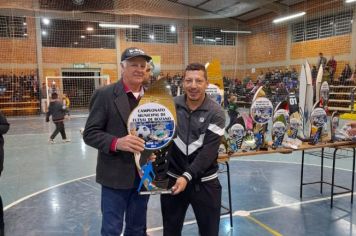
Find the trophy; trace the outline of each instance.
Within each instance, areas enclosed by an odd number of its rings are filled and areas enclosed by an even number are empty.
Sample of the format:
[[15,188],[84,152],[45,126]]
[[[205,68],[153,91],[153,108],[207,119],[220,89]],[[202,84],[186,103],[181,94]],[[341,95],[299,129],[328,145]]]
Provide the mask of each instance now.
[[311,114],[310,119],[311,129],[310,136],[310,140],[309,144],[310,144],[314,145],[318,143],[320,139],[322,134],[323,128],[327,121],[327,115],[324,109],[323,108],[314,106],[315,107]]
[[245,137],[245,129],[242,123],[236,123],[230,128],[229,133],[229,151],[235,153],[233,152],[237,152],[241,149],[244,137]]
[[268,122],[272,117],[273,110],[273,106],[270,100],[266,97],[264,92],[263,90],[263,86],[261,86],[257,91],[254,97],[250,110],[251,117],[255,123],[254,127],[254,131],[256,142],[256,149],[259,150],[259,149],[266,150],[268,149],[266,144],[265,135],[267,129],[268,123]]
[[[281,102],[278,106],[277,104],[274,114],[273,118],[272,133],[272,139],[273,141],[272,148],[275,149],[282,146],[282,145],[286,131],[288,126],[289,118],[289,113],[284,107],[288,106],[288,102]],[[286,106],[281,106],[282,104],[286,104]]]
[[286,127],[285,122],[281,121],[277,121],[273,123],[272,132],[272,137],[273,141],[272,148],[275,149],[282,146],[282,141],[283,143],[284,136],[286,132]]
[[[145,150],[141,153],[135,153],[135,161],[138,172],[141,178],[141,181],[138,188],[138,192],[141,194],[164,194],[171,193],[171,189],[167,189],[168,185],[168,177],[166,173],[168,169],[168,162],[166,158],[168,147],[173,139],[175,134],[176,124],[176,112],[174,102],[170,92],[169,87],[165,79],[161,79],[153,84],[148,89],[140,100],[139,104],[131,113],[128,120],[128,132],[145,140]],[[149,157],[153,152],[156,156],[155,162],[149,161]],[[142,190],[144,185],[146,191]]]
[[336,132],[338,128],[339,124],[339,113],[336,111],[334,111],[331,116],[330,121],[330,132],[331,140],[329,141],[333,142],[337,141],[336,136]]

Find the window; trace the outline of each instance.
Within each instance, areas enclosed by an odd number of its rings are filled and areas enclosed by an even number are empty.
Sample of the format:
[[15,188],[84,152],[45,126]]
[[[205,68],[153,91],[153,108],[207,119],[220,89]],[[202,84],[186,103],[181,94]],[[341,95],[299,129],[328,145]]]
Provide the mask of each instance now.
[[137,29],[126,29],[126,41],[131,42],[137,42],[158,43],[172,43],[176,44],[178,42],[178,38],[175,25],[157,25],[145,24],[141,24],[139,28]]
[[320,18],[320,32],[319,37],[321,38],[330,37],[334,35],[334,17],[332,16],[327,16],[329,17],[324,17]]
[[319,20],[311,20],[313,21],[308,21],[306,25],[306,30],[305,39],[308,40],[317,39],[319,36],[319,30],[318,32],[319,26]]
[[350,12],[346,12],[348,13],[343,13],[336,16],[335,19],[335,35],[340,35],[350,33],[352,30],[352,22],[351,24],[352,18],[352,13]]
[[304,41],[305,34],[304,29],[304,24],[302,21],[301,23],[293,24],[292,28],[293,36],[293,42],[297,42]]
[[235,34],[227,33],[222,33],[220,28],[216,28],[198,27],[193,27],[193,44],[212,45],[233,46],[236,44],[236,36]]
[[27,27],[26,18],[24,17],[4,16],[0,16],[0,37],[18,38],[22,38],[27,37]]
[[292,42],[298,42],[306,40],[310,40],[314,39],[330,37],[339,35],[348,34],[352,32],[352,11],[347,11],[349,12],[344,12],[329,16],[323,16],[317,19],[296,23],[292,25]]
[[[106,29],[100,28],[97,22],[72,21],[68,20],[56,19],[49,19],[49,23],[45,25],[41,19],[42,46],[47,47],[58,47],[81,48],[102,48],[115,49],[115,29]],[[92,28],[89,31],[88,28]]]

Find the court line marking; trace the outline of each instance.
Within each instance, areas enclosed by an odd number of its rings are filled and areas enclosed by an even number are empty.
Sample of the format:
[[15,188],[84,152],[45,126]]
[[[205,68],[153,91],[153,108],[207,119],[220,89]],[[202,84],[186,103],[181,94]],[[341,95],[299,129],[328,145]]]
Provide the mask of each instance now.
[[[283,205],[276,206],[264,208],[257,209],[248,211],[250,214],[253,213],[259,213],[261,212],[273,210],[282,208],[291,207],[307,204],[312,203],[325,201],[331,199],[331,196],[327,197],[326,197],[309,200],[296,202]],[[346,197],[351,196],[351,193],[344,193],[346,194],[341,194],[333,197],[334,199]],[[233,214],[235,216],[237,212],[236,210]],[[354,196],[356,193],[353,193]]]
[[47,188],[41,190],[31,194],[23,197],[15,201],[4,207],[4,211],[5,211],[10,208],[32,197],[47,191],[66,184],[77,181],[87,178],[89,178],[94,176],[97,174],[94,174],[90,175],[82,177],[67,181],[61,183]]
[[[52,189],[58,187],[77,181],[95,176],[96,174],[86,176],[67,181],[44,189],[31,194],[19,199],[4,207],[4,211],[34,196]],[[301,205],[311,203],[323,201],[330,200],[331,197],[323,197],[325,198],[320,198],[306,201],[302,201],[284,205],[270,207],[252,210],[248,211],[250,213],[257,213],[272,210],[288,207]],[[268,161],[262,160],[255,160],[235,159],[229,160],[239,161],[247,161],[268,162],[272,163],[293,164],[299,164],[301,163],[291,162],[276,161],[266,160]],[[147,229],[147,232],[153,232],[158,231],[163,229],[163,226]],[[197,220],[185,221],[183,225],[188,225],[197,223]],[[350,193],[345,193],[347,194],[342,194],[334,197],[334,199],[345,197],[350,195]],[[305,163],[304,165],[321,166],[316,164],[309,164]],[[229,217],[229,215],[223,215],[219,218],[225,218]],[[350,170],[340,168],[335,168],[337,169],[347,171],[352,171]],[[231,215],[238,216],[238,210]],[[276,235],[282,235],[280,234],[271,234]],[[259,222],[263,225],[265,225],[261,222]],[[259,221],[254,218],[254,220]],[[325,166],[328,168],[330,167]]]
[[[325,198],[321,198],[304,201],[301,201],[293,203],[282,205],[270,207],[246,211],[247,212],[251,214],[254,213],[258,213],[277,209],[290,207],[295,206],[312,203],[326,201],[326,200],[330,200],[331,197],[323,197]],[[266,226],[262,228],[264,228],[273,235],[275,236],[279,236],[283,234],[281,234],[264,224],[253,217],[253,219],[248,219],[251,220],[262,227],[262,225]],[[163,226],[158,226],[160,227],[155,227],[147,229],[147,232],[153,232],[163,230]],[[334,195],[334,199],[350,196],[350,193],[345,193],[347,194],[342,194],[335,196]],[[195,224],[198,222],[195,220],[189,220],[191,221],[187,221],[182,225],[188,225]],[[238,211],[234,211],[232,215],[244,218],[248,218],[248,216],[240,216],[238,212],[242,210],[236,210]],[[230,217],[229,214],[225,214],[220,217],[221,219]],[[265,228],[266,227],[273,231],[275,234]],[[257,220],[260,224],[256,223]]]
[[258,220],[250,215],[251,216],[248,216],[244,217],[258,225],[270,233],[274,236],[282,236],[282,234],[277,231],[273,229],[267,225]]
[[[4,211],[32,197],[44,192],[63,185],[73,182],[87,178],[89,178],[94,176],[97,174],[94,174],[90,175],[82,177],[67,181],[61,183],[47,188],[41,190],[31,194],[23,197],[15,201],[4,207]],[[253,160],[243,159],[239,159],[235,158],[237,159],[230,159],[230,161],[240,161],[249,162],[247,161],[253,162],[251,161],[260,162],[278,163],[287,164],[299,164],[301,163],[293,162],[287,162],[271,160]],[[346,171],[351,171],[351,170],[340,168],[336,168],[334,169]],[[314,164],[309,164],[305,163],[305,165],[315,166],[319,166],[320,168],[320,165]],[[331,168],[332,167],[324,166],[327,168]]]
[[[255,160],[239,159],[235,158],[237,159],[231,159],[228,161],[234,161],[249,162],[247,161],[254,162],[262,162],[275,163],[290,164],[301,165],[301,163],[299,162],[290,162],[274,160]],[[321,165],[317,164],[308,163],[304,163],[304,165],[314,166],[319,167],[321,167]],[[347,169],[335,167],[336,170],[340,170],[352,172],[352,170],[351,169]],[[333,166],[324,165],[324,167],[331,169],[332,167]],[[355,168],[355,172],[356,174],[356,170]]]

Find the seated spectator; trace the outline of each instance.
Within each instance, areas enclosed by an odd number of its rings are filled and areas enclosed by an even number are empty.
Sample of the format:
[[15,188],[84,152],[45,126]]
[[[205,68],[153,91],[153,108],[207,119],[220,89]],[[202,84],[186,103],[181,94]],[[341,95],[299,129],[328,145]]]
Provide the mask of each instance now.
[[253,84],[252,80],[249,80],[246,84],[246,90],[249,91],[253,89],[254,87],[254,82]]
[[257,80],[264,81],[265,77],[265,76],[262,70],[261,70],[259,75],[257,76]]
[[251,82],[250,76],[249,75],[245,75],[247,76],[242,80],[242,84],[245,89],[247,84],[250,80]]
[[346,63],[344,68],[339,79],[340,82],[344,82],[351,77],[352,73],[351,66],[350,68],[349,63]]
[[0,95],[6,94],[5,93],[7,89],[5,84],[4,79],[3,77],[0,77]]

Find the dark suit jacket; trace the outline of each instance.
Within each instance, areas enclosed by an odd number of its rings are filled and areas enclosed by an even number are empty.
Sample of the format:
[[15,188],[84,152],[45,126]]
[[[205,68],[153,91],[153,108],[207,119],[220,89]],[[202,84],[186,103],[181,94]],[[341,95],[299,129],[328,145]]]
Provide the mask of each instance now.
[[9,123],[8,123],[6,118],[0,111],[0,176],[3,169],[4,153],[4,148],[3,150],[4,142],[3,134],[7,133],[7,132],[9,129]]
[[96,181],[104,186],[119,189],[126,189],[136,187],[135,183],[135,179],[138,175],[137,173],[133,153],[121,151],[113,152],[110,151],[111,143],[114,137],[122,137],[128,135],[127,125],[127,121],[131,111],[127,95],[124,90],[124,86],[121,79],[119,82],[110,85],[96,90],[93,95],[89,106],[90,112],[88,117],[83,135],[84,140],[86,144],[95,148],[98,149],[96,176]]

